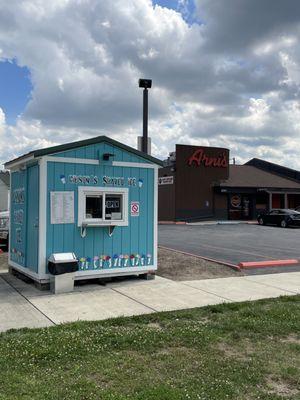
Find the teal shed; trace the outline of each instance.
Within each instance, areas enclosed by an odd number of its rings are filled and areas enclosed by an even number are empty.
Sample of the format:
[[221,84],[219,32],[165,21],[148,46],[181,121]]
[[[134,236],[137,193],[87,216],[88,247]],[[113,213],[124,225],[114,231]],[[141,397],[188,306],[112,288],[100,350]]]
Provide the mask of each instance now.
[[157,270],[157,205],[158,171],[161,161],[149,155],[115,141],[105,136],[101,136],[80,141],[34,151],[6,163],[5,167],[10,170],[11,184],[9,266],[41,283],[49,282],[48,259],[52,253],[74,253],[79,262],[79,269],[75,279],[86,279],[100,277],[148,273]]

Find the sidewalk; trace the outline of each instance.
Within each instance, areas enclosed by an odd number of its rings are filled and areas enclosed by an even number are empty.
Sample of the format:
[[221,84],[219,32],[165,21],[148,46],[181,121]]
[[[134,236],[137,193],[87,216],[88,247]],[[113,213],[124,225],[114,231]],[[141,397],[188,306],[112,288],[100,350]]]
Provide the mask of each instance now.
[[300,294],[300,272],[212,279],[177,282],[159,277],[151,281],[145,281],[138,279],[132,279],[111,283],[104,287],[97,284],[91,284],[76,287],[74,293],[55,295],[41,291],[6,273],[0,275],[0,331],[16,328],[26,327],[30,328],[43,327],[80,320],[99,320],[121,316],[128,316],[144,314],[162,311],[168,311],[198,307],[226,302],[236,302],[266,298],[272,298],[284,295],[291,295]]

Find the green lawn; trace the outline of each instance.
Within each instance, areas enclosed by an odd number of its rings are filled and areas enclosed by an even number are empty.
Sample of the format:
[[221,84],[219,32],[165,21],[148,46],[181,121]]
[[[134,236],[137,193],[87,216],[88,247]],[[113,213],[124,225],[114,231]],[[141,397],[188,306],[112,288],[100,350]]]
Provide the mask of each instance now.
[[204,399],[211,400],[236,399],[241,400],[274,399],[300,399],[300,295],[264,301],[221,305],[184,311],[163,313],[131,318],[121,318],[100,322],[80,322],[44,329],[11,331],[0,335],[0,399],[39,399],[43,400],[82,399],[144,399],[151,400]]

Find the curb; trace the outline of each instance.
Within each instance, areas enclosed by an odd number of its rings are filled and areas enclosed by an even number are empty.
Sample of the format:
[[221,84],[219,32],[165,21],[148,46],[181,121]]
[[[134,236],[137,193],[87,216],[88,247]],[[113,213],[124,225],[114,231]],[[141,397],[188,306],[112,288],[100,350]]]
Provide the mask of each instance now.
[[196,226],[218,225],[258,225],[258,222],[254,221],[230,221],[223,220],[225,221],[215,221],[197,222],[188,222],[186,223],[187,225]]
[[274,266],[285,266],[299,264],[300,262],[299,260],[295,259],[288,259],[286,260],[272,260],[253,262],[241,262],[237,265],[241,268],[260,268]]
[[179,250],[163,246],[159,245],[158,248],[168,250],[182,254],[190,256],[208,261],[213,262],[220,265],[224,265],[229,267],[234,270],[239,271],[241,270],[240,266],[222,261],[213,259],[211,258],[200,256],[192,253],[186,252]]
[[158,225],[186,225],[187,223],[188,222],[182,221],[158,221]]
[[158,221],[158,225],[181,225],[198,226],[202,226],[221,225],[238,225],[242,224],[247,225],[258,225],[258,222],[254,221],[229,221],[223,220],[225,221],[215,221],[195,222],[175,221]]

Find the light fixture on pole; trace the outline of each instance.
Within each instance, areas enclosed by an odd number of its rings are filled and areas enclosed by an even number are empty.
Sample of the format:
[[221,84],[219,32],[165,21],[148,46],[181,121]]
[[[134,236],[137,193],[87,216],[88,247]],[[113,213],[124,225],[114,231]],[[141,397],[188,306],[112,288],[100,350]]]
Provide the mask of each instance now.
[[143,131],[142,142],[141,151],[147,154],[149,154],[148,153],[150,149],[148,149],[148,91],[152,86],[152,80],[150,79],[139,79],[139,87],[144,89],[143,92]]

